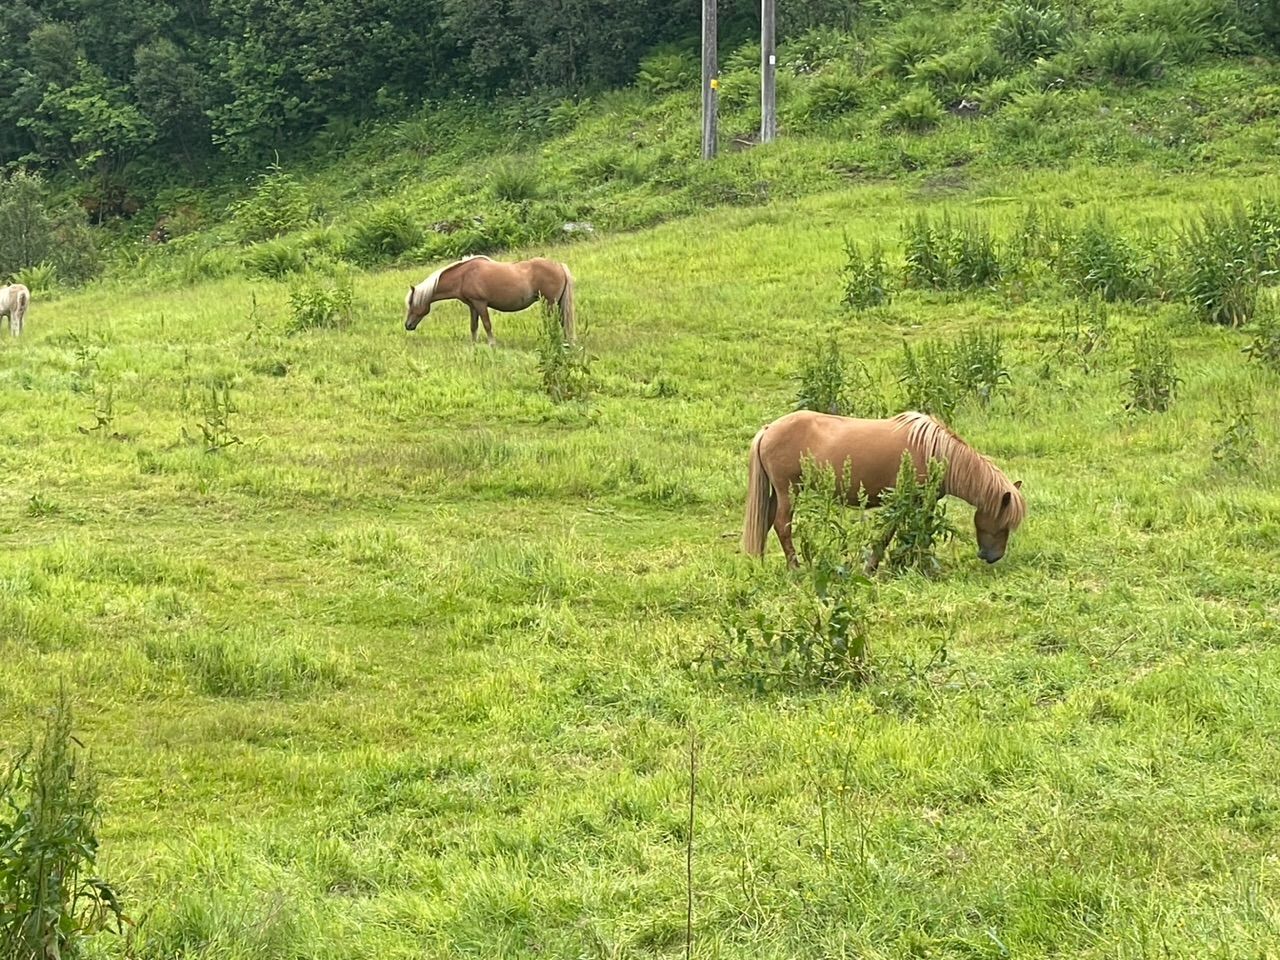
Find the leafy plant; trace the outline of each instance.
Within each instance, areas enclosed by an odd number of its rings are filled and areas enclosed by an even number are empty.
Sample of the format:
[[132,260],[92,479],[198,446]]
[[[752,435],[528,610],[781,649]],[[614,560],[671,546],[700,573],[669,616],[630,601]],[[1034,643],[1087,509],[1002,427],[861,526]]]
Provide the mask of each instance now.
[[1087,45],[1084,52],[1086,61],[1091,68],[1116,80],[1127,81],[1150,81],[1158,77],[1163,71],[1165,45],[1160,35],[1144,32],[1134,32],[1099,36]]
[[251,275],[261,276],[279,281],[289,275],[303,272],[307,265],[303,252],[291,238],[282,238],[253,244],[244,250],[242,258],[246,271]]
[[955,380],[961,390],[976,397],[982,406],[986,406],[999,386],[1009,380],[1010,376],[1003,363],[1003,342],[999,331],[993,330],[986,334],[980,331],[965,334],[952,346],[952,369]]
[[636,80],[637,87],[649,94],[663,95],[685,89],[697,90],[699,65],[695,57],[687,51],[671,47],[658,48],[641,60]]
[[1251,397],[1243,396],[1234,399],[1213,421],[1213,425],[1218,432],[1212,451],[1212,457],[1216,464],[1229,471],[1244,472],[1256,464],[1260,449],[1256,420],[1258,411]]
[[558,310],[544,306],[541,312],[542,326],[538,349],[538,365],[545,393],[555,401],[584,400],[589,396],[593,381],[590,370],[591,358],[584,346],[586,327],[580,324],[577,340],[567,340]]
[[128,920],[115,890],[95,874],[101,809],[96,780],[77,748],[72,731],[72,708],[64,690],[50,714],[39,742],[16,753],[0,771],[0,955],[15,960],[67,960],[80,955],[82,943],[92,934],[113,928],[120,933]]
[[903,283],[909,288],[942,290],[977,288],[992,285],[1004,275],[1004,267],[1000,251],[990,227],[974,217],[954,224],[948,212],[936,224],[926,213],[922,212],[904,225],[904,262]]
[[843,359],[835,335],[831,334],[809,357],[796,378],[799,382],[799,391],[795,400],[794,409],[806,409],[828,414],[843,415],[847,409],[846,384]]
[[1280,373],[1280,323],[1273,313],[1269,313],[1258,321],[1250,342],[1243,351],[1250,360],[1259,363],[1275,372]]
[[918,89],[907,93],[889,108],[884,115],[884,124],[887,129],[918,133],[928,132],[941,124],[945,116],[945,112],[937,97],[932,91],[925,89]]
[[869,254],[864,257],[861,247],[852,241],[846,233],[844,240],[846,263],[844,270],[844,302],[847,307],[860,311],[889,303],[893,297],[888,284],[888,272],[883,249],[878,239],[872,241]]
[[1255,312],[1261,281],[1268,271],[1272,257],[1269,221],[1260,216],[1256,218],[1238,204],[1227,212],[1207,210],[1185,226],[1179,245],[1179,259],[1182,264],[1181,294],[1201,320],[1235,327],[1248,322]]
[[1104,214],[1093,215],[1068,242],[1064,266],[1067,278],[1086,294],[1096,294],[1108,301],[1139,300],[1151,291],[1144,267],[1134,246]]
[[79,432],[85,435],[96,433],[116,439],[120,439],[120,435],[113,432],[113,426],[115,418],[113,386],[109,384],[104,387],[95,386],[90,412],[95,422],[92,427],[78,426]]
[[346,272],[328,273],[313,271],[300,278],[291,289],[289,299],[292,316],[285,331],[291,334],[317,329],[335,328],[351,321],[354,299],[353,284],[350,276]]
[[1105,302],[1101,297],[1093,296],[1082,305],[1077,302],[1073,307],[1070,325],[1064,319],[1059,344],[1059,355],[1068,354],[1078,363],[1085,374],[1093,373],[1101,363],[1101,357],[1109,342],[1110,332],[1109,313]]
[[[241,438],[233,432],[232,417],[240,411],[233,404],[231,386],[226,383],[212,383],[210,387],[202,414],[197,426],[200,431],[200,440],[204,445],[207,453],[216,453],[233,445],[242,443]],[[182,434],[184,441],[191,443],[197,441],[183,427]]]
[[1167,334],[1149,327],[1135,338],[1128,381],[1130,398],[1125,407],[1131,411],[1163,412],[1170,407],[1175,397],[1177,387],[1182,381],[1177,377],[1171,342]]
[[862,80],[852,68],[844,64],[836,63],[825,68],[814,76],[806,85],[797,109],[797,118],[803,122],[817,125],[829,123],[855,111],[862,105],[865,95]]
[[906,342],[898,380],[903,389],[903,399],[905,408],[932,414],[946,421],[950,420],[961,399],[961,389],[955,377],[951,351],[943,344],[929,340],[914,349]]
[[945,463],[931,458],[928,463],[924,480],[918,477],[910,451],[904,451],[895,485],[881,494],[879,507],[872,516],[868,566],[872,571],[881,568],[896,572],[911,569],[928,574],[936,573],[940,566],[936,556],[937,545],[955,536],[956,530],[947,519],[943,494],[943,484],[946,473]]
[[1067,23],[1061,12],[1049,4],[1014,3],[1002,9],[993,28],[993,39],[997,50],[1009,60],[1024,63],[1052,55],[1065,44],[1067,37]]
[[277,164],[272,164],[259,177],[250,195],[232,205],[233,220],[240,240],[247,243],[269,240],[303,226],[309,218],[311,207],[303,187],[292,174],[287,173]]
[[528,160],[509,159],[495,165],[488,177],[489,191],[495,199],[511,202],[517,202],[535,199],[539,195],[541,186],[537,165]]

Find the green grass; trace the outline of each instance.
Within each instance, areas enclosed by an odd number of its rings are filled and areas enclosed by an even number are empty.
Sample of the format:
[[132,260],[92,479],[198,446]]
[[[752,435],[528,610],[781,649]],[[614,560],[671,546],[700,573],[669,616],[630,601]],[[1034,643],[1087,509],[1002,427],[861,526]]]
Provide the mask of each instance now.
[[[1090,373],[1062,342],[1074,308],[1063,285],[1006,283],[968,294],[900,291],[890,305],[854,316],[843,309],[843,237],[882,240],[891,270],[901,270],[901,223],[941,203],[927,181],[909,179],[730,210],[567,248],[536,247],[572,263],[597,383],[587,403],[554,404],[540,389],[537,312],[494,315],[499,350],[470,347],[465,307],[442,304],[414,335],[402,330],[403,291],[427,266],[356,276],[350,324],[289,335],[289,284],[235,277],[137,293],[102,309],[111,284],[34,306],[23,339],[0,343],[0,454],[11,481],[0,492],[0,741],[15,743],[65,679],[107,803],[102,867],[127,896],[142,959],[683,956],[689,732],[698,735],[694,950],[695,957],[1268,957],[1280,937],[1275,846],[1280,836],[1280,493],[1280,379],[1242,355],[1247,333],[1197,324],[1182,306],[1116,304]],[[796,371],[829,332],[891,392],[902,343],[1000,331],[1009,379],[986,405],[962,403],[954,426],[1023,484],[1030,516],[997,566],[977,561],[964,505],[949,510],[967,536],[943,548],[940,576],[880,580],[868,602],[873,678],[862,687],[762,698],[689,667],[751,590],[782,592],[787,577],[775,542],[761,568],[736,554],[747,445],[758,426],[792,406]],[[1122,230],[1171,228],[1202,205],[1276,190],[1275,178],[1084,168],[1071,172],[979,178],[947,190],[949,208],[1013,229],[1030,199],[1075,216],[1103,206]],[[1182,386],[1166,414],[1125,414],[1131,337],[1152,326],[1170,333]],[[1212,461],[1225,403],[1251,393],[1261,454],[1252,473],[1230,476]],[[194,441],[212,384],[232,386],[234,445],[213,454]],[[113,387],[115,432],[81,433],[104,386]],[[794,148],[782,145],[751,162],[783,166]],[[99,936],[93,956],[122,956],[121,943]]]

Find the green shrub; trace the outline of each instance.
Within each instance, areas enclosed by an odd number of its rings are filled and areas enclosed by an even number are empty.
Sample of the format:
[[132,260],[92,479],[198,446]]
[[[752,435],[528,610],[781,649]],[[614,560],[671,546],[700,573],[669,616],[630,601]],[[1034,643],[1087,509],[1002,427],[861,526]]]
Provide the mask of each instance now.
[[936,95],[931,90],[917,89],[906,94],[890,107],[884,116],[885,129],[921,133],[934,129],[940,125],[945,116],[945,112]]
[[1130,399],[1125,406],[1129,411],[1163,412],[1170,408],[1181,380],[1177,377],[1171,342],[1167,334],[1150,327],[1138,335],[1134,341],[1128,381]]
[[868,567],[873,570],[884,569],[893,572],[915,570],[930,576],[941,568],[936,555],[937,546],[957,533],[946,517],[943,487],[946,471],[945,463],[931,458],[928,463],[925,480],[918,478],[910,452],[904,450],[895,486],[881,494],[879,507],[872,515]]
[[7,283],[7,277],[47,265],[53,268],[60,280],[76,282],[88,279],[98,271],[99,259],[94,236],[84,221],[83,214],[71,204],[56,202],[49,194],[45,183],[39,176],[19,171],[7,177],[0,175],[0,283]]
[[897,79],[907,79],[913,76],[917,68],[923,61],[947,48],[948,42],[931,20],[926,18],[913,18],[902,23],[895,34],[886,41],[881,58],[881,64],[886,74]]
[[246,271],[252,276],[260,276],[276,280],[304,271],[308,265],[301,249],[292,239],[281,239],[255,243],[244,249],[241,258]]
[[833,333],[829,338],[812,353],[795,379],[799,382],[799,390],[792,409],[802,409],[837,415],[846,415],[848,407],[843,357]]
[[893,297],[888,284],[888,270],[882,246],[877,238],[872,242],[869,254],[864,256],[859,245],[851,241],[846,233],[844,240],[846,263],[843,273],[844,285],[844,305],[859,311],[889,303]]
[[1185,226],[1179,244],[1179,261],[1182,265],[1181,297],[1192,306],[1198,318],[1208,322],[1236,326],[1246,323],[1252,318],[1257,305],[1262,265],[1255,244],[1248,215],[1243,207],[1237,206],[1228,212],[1206,211]]
[[57,265],[48,261],[43,262],[14,271],[12,275],[13,282],[26,286],[35,297],[47,294],[56,289],[59,281]]
[[72,731],[72,709],[64,691],[48,719],[40,742],[19,752],[0,768],[0,956],[17,960],[53,960],[80,956],[85,939],[100,930],[122,930],[126,918],[114,888],[95,875],[101,810],[96,779],[79,752]]
[[914,78],[926,84],[947,104],[955,104],[973,95],[980,84],[998,76],[1004,71],[1004,62],[992,46],[984,44],[975,44],[931,57],[921,62],[914,74]]
[[1114,80],[1143,82],[1156,79],[1163,71],[1165,55],[1165,44],[1161,36],[1139,32],[1098,36],[1086,45],[1084,55],[1087,65],[1094,70]]
[[1061,12],[1047,4],[1015,3],[1003,8],[994,24],[992,36],[996,48],[1007,60],[1023,63],[1050,56],[1062,48],[1066,42],[1068,34],[1067,23]]
[[1003,341],[998,329],[987,333],[980,331],[963,334],[952,348],[952,369],[955,382],[964,393],[974,396],[982,406],[986,406],[1000,385],[1008,381],[1011,377],[1003,364]]
[[1275,372],[1280,373],[1280,323],[1273,312],[1269,312],[1259,320],[1249,344],[1244,348],[1244,352],[1250,361],[1259,363]]
[[1256,424],[1257,410],[1253,399],[1246,395],[1232,399],[1212,422],[1218,433],[1212,449],[1212,458],[1220,468],[1234,472],[1245,472],[1256,466],[1260,452],[1260,446]]
[[659,96],[683,90],[697,91],[699,87],[700,66],[696,57],[686,50],[669,46],[657,49],[641,60],[636,82],[637,87],[646,93]]
[[989,225],[973,217],[954,224],[948,212],[936,223],[922,211],[915,219],[904,224],[904,286],[909,288],[942,290],[979,288],[991,285],[999,281],[1004,272],[1001,255]]
[[579,322],[578,338],[573,341],[567,339],[558,310],[546,307],[541,310],[542,325],[538,348],[538,365],[545,393],[556,402],[588,399],[593,384],[590,368],[591,358],[583,345],[586,334],[586,327]]
[[828,123],[856,111],[864,101],[863,81],[852,68],[844,64],[837,63],[826,67],[806,84],[796,111],[797,118],[805,123],[816,125]]
[[935,415],[945,421],[949,421],[961,399],[961,389],[956,379],[951,351],[944,344],[927,340],[914,350],[909,343],[904,343],[904,352],[898,380],[903,389],[903,404],[905,408]]
[[1076,235],[1069,239],[1063,266],[1067,279],[1086,295],[1096,294],[1108,301],[1136,301],[1150,294],[1150,286],[1145,268],[1134,246],[1104,214],[1099,213],[1091,217]]
[[512,203],[536,199],[540,192],[541,182],[537,164],[527,159],[507,158],[497,163],[487,177],[488,192],[496,199]]
[[401,203],[395,202],[378,206],[359,217],[353,227],[345,250],[357,263],[374,264],[395,261],[419,246],[424,241],[424,231],[411,211]]
[[311,271],[298,278],[289,295],[291,317],[285,332],[292,334],[315,329],[337,328],[351,321],[354,297],[352,278],[346,272],[326,273]]
[[310,217],[311,205],[302,186],[295,177],[273,164],[258,179],[250,195],[234,203],[231,209],[234,225],[241,242],[248,243],[269,240],[303,226]]

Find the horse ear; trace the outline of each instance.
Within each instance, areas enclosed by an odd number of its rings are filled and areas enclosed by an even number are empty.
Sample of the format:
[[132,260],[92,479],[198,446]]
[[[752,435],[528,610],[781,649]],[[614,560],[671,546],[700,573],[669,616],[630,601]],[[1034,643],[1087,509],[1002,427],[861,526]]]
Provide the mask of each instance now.
[[1010,506],[1012,495],[1010,491],[1005,491],[1002,498],[1001,509],[1006,509]]
[[1014,481],[1013,485],[1015,489],[1021,489],[1023,481],[1019,479],[1019,480]]

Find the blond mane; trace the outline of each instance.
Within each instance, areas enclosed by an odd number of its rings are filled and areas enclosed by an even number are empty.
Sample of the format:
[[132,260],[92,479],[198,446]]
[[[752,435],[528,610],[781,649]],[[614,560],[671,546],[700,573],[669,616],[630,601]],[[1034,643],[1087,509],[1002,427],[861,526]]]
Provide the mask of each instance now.
[[[988,459],[974,450],[946,426],[929,415],[909,410],[891,419],[908,431],[907,445],[926,460],[932,458],[947,462],[946,490],[999,516],[1006,522],[1010,531],[1016,529],[1024,519],[1026,510],[1025,501],[1019,489]],[[1005,493],[1011,494],[1007,508],[1002,505]]]
[[448,271],[459,265],[476,259],[489,260],[488,256],[480,255],[469,255],[440,268],[414,287],[409,305],[412,309],[417,309],[430,303],[441,278]]

